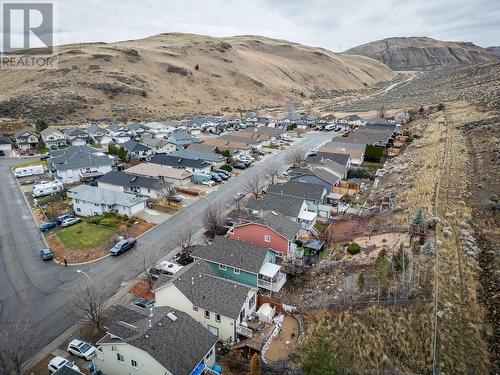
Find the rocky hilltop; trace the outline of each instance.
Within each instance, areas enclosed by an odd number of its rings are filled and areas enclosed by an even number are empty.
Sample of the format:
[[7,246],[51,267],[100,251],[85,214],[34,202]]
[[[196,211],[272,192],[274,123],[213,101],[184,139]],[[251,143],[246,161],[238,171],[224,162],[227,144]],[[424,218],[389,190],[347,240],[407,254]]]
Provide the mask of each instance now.
[[346,91],[358,90],[395,77],[395,73],[379,62],[367,57],[339,54],[320,48],[314,48],[291,42],[256,36],[244,36],[221,38],[176,33],[158,35],[139,40],[108,43],[75,44],[58,47],[59,69],[40,71],[18,70],[0,71],[0,117],[75,121],[99,119],[158,119],[193,114],[233,111],[283,105],[288,102],[299,103],[311,97],[334,96]]
[[487,47],[486,49],[489,53],[498,57],[500,57],[500,46],[490,46],[492,47]]
[[490,62],[496,60],[495,56],[485,49],[468,42],[455,42],[441,41],[425,37],[395,37],[372,42],[355,47],[346,51],[344,53],[366,56],[380,61],[394,70],[431,70],[439,68]]

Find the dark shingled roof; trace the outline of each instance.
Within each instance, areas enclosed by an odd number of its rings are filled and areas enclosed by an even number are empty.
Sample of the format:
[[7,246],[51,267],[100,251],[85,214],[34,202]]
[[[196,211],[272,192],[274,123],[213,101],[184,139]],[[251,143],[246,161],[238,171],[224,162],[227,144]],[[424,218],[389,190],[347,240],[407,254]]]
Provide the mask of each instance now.
[[[177,375],[189,375],[215,344],[218,339],[195,320],[187,314],[168,307],[153,308],[153,316],[149,317],[150,311],[133,306],[126,307],[117,304],[110,318],[107,331],[111,334],[119,337],[121,341],[114,339],[107,335],[100,340],[99,344],[121,342],[125,342],[146,352],[170,372]],[[174,321],[167,316],[168,313],[173,313],[177,319]],[[151,320],[151,328],[148,321]]]
[[0,144],[11,144],[10,140],[5,136],[1,133],[0,134]]
[[267,190],[267,194],[284,195],[301,198],[308,200],[318,201],[322,198],[325,189],[323,185],[316,184],[305,182],[291,180],[283,184],[278,184],[270,185]]
[[327,153],[319,152],[317,155],[309,157],[306,159],[305,164],[320,164],[325,160],[323,159],[328,159],[345,166],[347,165],[349,159],[349,155],[345,154],[333,153]]
[[266,194],[263,199],[255,200],[248,200],[246,204],[246,208],[257,211],[261,210],[265,211],[266,210],[278,212],[290,217],[297,218],[300,212],[300,210],[304,202],[304,198],[299,198],[286,195],[274,194]]
[[140,176],[128,173],[121,171],[111,171],[97,179],[98,184],[100,182],[118,186],[129,187],[138,187],[150,189],[154,189],[160,180],[155,178]]
[[258,274],[266,259],[268,249],[263,247],[235,240],[232,240],[224,237],[216,236],[212,244],[207,246],[203,245],[194,246],[192,252],[192,256],[198,258],[211,262],[236,268],[253,273]]
[[60,368],[60,369],[53,373],[53,375],[82,375],[84,374],[79,371],[73,370],[73,369],[67,366],[64,366]]
[[237,319],[251,288],[235,282],[218,277],[207,262],[199,260],[187,266],[175,274],[173,278],[159,278],[155,285],[154,290],[157,290],[170,283],[173,283],[175,287],[181,291],[194,305],[204,309],[233,319]]
[[123,147],[128,151],[131,152],[146,152],[151,150],[151,148],[147,146],[137,142],[133,140],[129,140],[121,145]]
[[241,211],[234,218],[239,220],[243,223],[235,226],[236,227],[243,226],[249,223],[261,224],[267,226],[287,239],[292,240],[301,228],[301,224],[278,212],[270,211],[263,211],[262,214],[254,214]]
[[186,167],[199,169],[202,168],[206,168],[207,166],[211,166],[211,164],[203,160],[191,159],[162,154],[158,154],[153,157],[150,162],[151,163],[169,166],[176,168],[182,168]]

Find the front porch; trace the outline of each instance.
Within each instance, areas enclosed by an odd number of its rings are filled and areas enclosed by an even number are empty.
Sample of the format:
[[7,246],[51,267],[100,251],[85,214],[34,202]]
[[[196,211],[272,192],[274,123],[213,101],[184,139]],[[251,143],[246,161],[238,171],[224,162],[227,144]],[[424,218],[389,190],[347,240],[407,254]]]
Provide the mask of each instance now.
[[279,292],[286,282],[286,274],[281,272],[280,271],[282,266],[275,264],[269,262],[264,264],[264,265],[259,272],[257,283],[258,287],[275,293]]

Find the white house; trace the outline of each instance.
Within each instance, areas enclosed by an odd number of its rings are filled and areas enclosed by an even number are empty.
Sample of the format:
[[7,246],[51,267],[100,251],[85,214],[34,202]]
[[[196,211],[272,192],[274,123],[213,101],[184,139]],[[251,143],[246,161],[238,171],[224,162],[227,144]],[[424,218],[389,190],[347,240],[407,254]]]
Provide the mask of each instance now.
[[150,122],[143,125],[153,136],[153,138],[161,139],[162,138],[167,138],[169,135],[175,128],[172,124],[168,124],[160,122]]
[[205,327],[222,341],[234,342],[246,318],[251,312],[255,311],[257,299],[257,290],[230,280],[223,279],[218,276],[208,263],[199,259],[172,277],[160,276],[153,290],[155,294],[156,306],[170,306],[189,315]]
[[182,169],[190,172],[197,173],[209,173],[211,170],[212,164],[203,160],[193,159],[182,157],[172,156],[174,155],[157,154],[151,159],[151,163],[173,168]]
[[87,185],[80,185],[67,191],[67,196],[72,199],[72,204],[75,214],[88,217],[89,216],[100,215],[109,212],[116,213],[120,215],[125,215],[132,216],[140,212],[145,209],[145,203],[147,199],[133,194],[126,193],[109,190]]
[[122,375],[126,374],[141,375],[178,375],[203,374],[205,369],[212,367],[215,363],[215,345],[218,339],[199,323],[187,314],[169,307],[156,307],[151,310],[130,306],[117,305],[114,310],[106,326],[107,334],[97,342],[98,346],[93,362],[96,369],[107,375]]
[[32,131],[27,129],[24,129],[19,131],[14,134],[14,138],[16,142],[17,148],[20,150],[32,150],[38,148],[39,140],[39,135]]
[[140,176],[124,172],[125,171],[111,171],[98,179],[97,181],[98,187],[105,189],[121,192],[131,193],[149,197],[154,199],[158,199],[158,192],[159,184],[162,180],[158,178]]
[[142,163],[129,168],[125,172],[136,175],[154,178],[157,178],[163,181],[171,182],[175,186],[184,186],[190,184],[192,177],[192,173],[182,169],[167,167],[156,164],[148,163]]
[[130,140],[131,136],[130,132],[128,128],[122,125],[114,124],[109,124],[107,127],[108,133],[109,131],[109,136],[112,138],[115,143],[122,144]]
[[147,146],[151,148],[157,154],[170,154],[176,151],[177,148],[175,144],[165,139],[144,138],[142,142]]
[[83,179],[96,177],[110,172],[116,160],[111,157],[98,152],[98,151],[87,146],[72,146],[64,150],[54,151],[50,153],[50,158],[48,162],[48,168],[51,174],[62,183],[71,183],[78,182]]
[[153,150],[149,147],[143,144],[137,142],[133,140],[128,140],[130,141],[124,142],[121,146],[128,152],[126,156],[130,159],[143,159],[147,158],[153,154]]
[[94,143],[98,144],[104,147],[106,147],[113,141],[107,129],[104,129],[96,125],[93,125],[86,129],[87,133]]
[[61,146],[65,146],[67,143],[67,138],[65,134],[58,130],[53,128],[46,128],[40,132],[42,140],[47,148],[52,149],[56,149]]
[[0,156],[12,156],[12,145],[9,139],[1,133],[0,134]]
[[89,136],[87,132],[83,131],[82,129],[74,128],[67,128],[69,129],[64,129],[63,131],[67,138],[69,144],[70,144],[74,146],[81,146],[85,145],[88,141],[89,140]]

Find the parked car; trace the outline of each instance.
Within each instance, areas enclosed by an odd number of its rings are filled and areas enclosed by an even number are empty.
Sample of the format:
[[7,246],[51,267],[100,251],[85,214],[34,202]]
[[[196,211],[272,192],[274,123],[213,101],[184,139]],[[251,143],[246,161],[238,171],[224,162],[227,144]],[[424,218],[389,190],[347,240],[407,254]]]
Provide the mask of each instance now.
[[66,219],[61,223],[62,228],[63,227],[68,227],[77,223],[80,222],[80,219],[75,217],[71,217]]
[[35,180],[33,183],[34,186],[42,184],[46,184],[50,182],[47,180],[39,179],[41,180]]
[[238,158],[241,160],[247,160],[252,162],[255,161],[255,158],[252,157],[248,155],[243,155]]
[[218,176],[223,180],[228,180],[229,178],[226,174],[222,173],[217,173]]
[[220,176],[218,174],[214,173],[210,173],[212,180],[219,183],[223,181],[222,180]]
[[242,169],[242,170],[247,168],[247,167],[244,163],[238,162],[240,163],[236,163],[234,166],[234,168],[238,169]]
[[51,360],[48,365],[48,369],[50,374],[52,374],[64,366],[68,367],[76,371],[80,371],[80,369],[71,361],[62,357],[58,356],[57,356]]
[[237,224],[234,220],[228,219],[226,219],[224,223],[225,226],[228,227],[232,227]]
[[130,237],[130,238],[122,240],[116,243],[110,251],[111,255],[116,256],[121,254],[127,251],[132,248],[136,245],[136,239],[132,237]]
[[139,299],[135,299],[132,304],[136,306],[141,308],[148,309],[154,307],[155,300]]
[[67,348],[68,353],[79,357],[83,358],[88,361],[94,356],[96,351],[96,347],[93,346],[89,343],[77,339],[73,339],[69,344]]
[[182,197],[178,195],[174,195],[169,198],[171,202],[175,202],[178,203],[182,202]]
[[244,198],[246,194],[242,192],[238,192],[240,193],[235,194],[233,197],[234,200],[238,200]]
[[179,253],[172,259],[180,266],[185,266],[193,262],[195,260],[190,255],[183,252]]
[[40,251],[40,255],[42,259],[42,260],[46,261],[47,260],[52,260],[53,258],[53,254],[50,249],[46,248]]
[[262,151],[257,149],[255,149],[254,148],[253,153],[258,155],[260,156],[264,156],[265,154],[266,153]]
[[210,186],[214,186],[215,184],[216,183],[212,180],[204,180],[206,181],[202,181],[201,184],[203,185]]
[[45,232],[49,230],[58,226],[58,223],[56,222],[45,222],[41,224],[40,223],[39,229],[41,232]]
[[75,216],[68,214],[63,214],[65,215],[58,216],[55,221],[58,225],[62,224],[63,221],[69,218],[73,218]]
[[228,177],[231,177],[231,173],[225,170],[221,169],[217,169],[214,171],[220,174],[224,174]]

